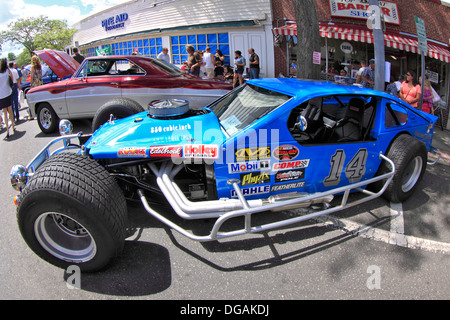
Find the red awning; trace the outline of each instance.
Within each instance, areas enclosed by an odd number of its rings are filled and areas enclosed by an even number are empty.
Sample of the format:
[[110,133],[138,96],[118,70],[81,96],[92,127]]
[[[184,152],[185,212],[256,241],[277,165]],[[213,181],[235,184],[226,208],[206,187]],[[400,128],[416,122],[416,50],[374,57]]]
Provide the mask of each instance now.
[[[319,28],[320,36],[322,37],[370,43],[374,43],[373,35],[372,31],[362,29],[325,25],[327,26],[320,25]],[[418,41],[408,37],[387,33],[384,34],[385,46],[407,51],[409,52],[418,53]],[[432,58],[438,59],[445,62],[450,62],[450,50],[441,46],[429,43],[428,41],[428,50],[427,55]],[[285,26],[273,29],[275,34],[286,35],[297,35],[297,28],[296,24],[290,24]]]

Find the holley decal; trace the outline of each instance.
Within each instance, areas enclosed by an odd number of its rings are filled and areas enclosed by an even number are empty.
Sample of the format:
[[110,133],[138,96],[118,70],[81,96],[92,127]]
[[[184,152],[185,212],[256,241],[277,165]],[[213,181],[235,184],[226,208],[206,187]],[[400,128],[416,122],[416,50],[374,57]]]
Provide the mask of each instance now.
[[183,148],[183,157],[185,158],[212,159],[218,159],[219,153],[219,147],[218,145],[210,144],[205,145],[203,144],[191,144],[189,145],[184,145]]

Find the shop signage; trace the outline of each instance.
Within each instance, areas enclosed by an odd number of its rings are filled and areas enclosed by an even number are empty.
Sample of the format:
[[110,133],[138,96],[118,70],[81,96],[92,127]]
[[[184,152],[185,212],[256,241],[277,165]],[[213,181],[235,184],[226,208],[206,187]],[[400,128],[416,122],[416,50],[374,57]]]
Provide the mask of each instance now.
[[106,32],[107,31],[124,28],[125,24],[125,23],[128,19],[128,15],[127,13],[124,13],[102,20],[101,24],[103,29],[104,27]]
[[[362,19],[368,19],[370,16],[369,6],[370,8],[369,2],[365,0],[330,0],[330,6],[331,16],[340,17]],[[385,22],[388,23],[400,25],[399,13],[397,3],[392,2],[388,1],[378,1],[379,6],[383,17]]]
[[346,54],[350,54],[353,50],[353,49],[352,45],[348,42],[342,42],[340,46],[341,51]]

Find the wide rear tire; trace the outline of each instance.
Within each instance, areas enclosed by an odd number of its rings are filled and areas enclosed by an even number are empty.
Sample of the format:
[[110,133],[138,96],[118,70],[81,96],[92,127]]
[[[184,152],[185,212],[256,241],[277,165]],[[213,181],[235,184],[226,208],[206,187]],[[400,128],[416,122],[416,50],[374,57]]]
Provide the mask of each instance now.
[[33,251],[44,260],[58,267],[65,268],[71,265],[78,265],[82,271],[97,271],[108,265],[122,250],[125,237],[125,226],[127,215],[125,198],[115,180],[105,169],[92,159],[75,153],[64,152],[53,156],[44,163],[35,173],[23,190],[19,198],[17,213],[18,225],[24,240]]

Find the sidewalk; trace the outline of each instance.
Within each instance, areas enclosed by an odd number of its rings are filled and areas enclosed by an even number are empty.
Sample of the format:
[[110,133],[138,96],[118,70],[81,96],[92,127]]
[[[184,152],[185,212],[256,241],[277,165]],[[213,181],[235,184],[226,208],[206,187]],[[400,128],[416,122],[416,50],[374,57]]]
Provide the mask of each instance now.
[[[448,130],[441,130],[441,128],[435,127],[434,132],[432,146],[436,148],[441,154],[441,158],[438,163],[444,164],[450,166],[450,131]],[[429,154],[430,160],[433,160],[437,158],[433,156],[433,155]]]

